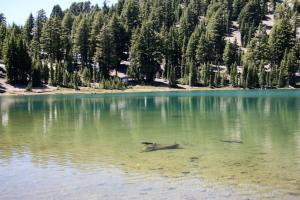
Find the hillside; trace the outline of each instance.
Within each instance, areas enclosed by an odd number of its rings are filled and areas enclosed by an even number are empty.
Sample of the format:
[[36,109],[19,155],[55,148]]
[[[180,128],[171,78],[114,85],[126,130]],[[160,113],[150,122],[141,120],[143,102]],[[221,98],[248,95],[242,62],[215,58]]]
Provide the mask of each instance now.
[[181,0],[151,1],[125,0],[121,1],[110,7],[105,5],[101,8],[97,5],[92,5],[88,2],[74,3],[67,10],[62,10],[58,4],[54,6],[49,18],[43,10],[39,11],[35,17],[30,14],[23,27],[5,24],[5,15],[1,14],[0,38],[1,56],[6,66],[6,82],[22,88],[41,87],[64,87],[77,89],[84,86],[108,89],[120,89],[137,84],[153,84],[156,79],[172,87],[179,85],[221,87],[227,86],[247,88],[267,88],[297,86],[300,62],[299,21],[299,3],[293,0],[279,1],[256,0],[252,1],[239,0],[229,1]]

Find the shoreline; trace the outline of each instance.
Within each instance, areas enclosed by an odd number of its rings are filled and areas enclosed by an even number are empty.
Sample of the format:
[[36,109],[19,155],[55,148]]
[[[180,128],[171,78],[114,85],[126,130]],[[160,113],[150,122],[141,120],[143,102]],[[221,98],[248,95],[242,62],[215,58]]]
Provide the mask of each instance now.
[[[229,87],[231,86],[225,87],[216,88],[204,87],[197,87],[175,88],[164,87],[150,86],[134,86],[134,87],[121,90],[93,89],[95,88],[84,87],[80,87],[80,90],[76,90],[68,88],[59,88],[53,87],[49,89],[48,87],[47,89],[33,88],[30,92],[23,89],[9,90],[5,92],[0,94],[0,98],[2,96],[27,96],[50,95],[54,95],[81,94],[119,94],[136,93],[140,93],[163,92],[178,92],[201,91],[243,91],[248,89]],[[277,89],[270,89],[273,90],[283,90],[281,89],[289,90],[293,90],[295,89],[285,88],[279,88]],[[258,88],[256,89],[252,89],[255,90],[262,90]]]

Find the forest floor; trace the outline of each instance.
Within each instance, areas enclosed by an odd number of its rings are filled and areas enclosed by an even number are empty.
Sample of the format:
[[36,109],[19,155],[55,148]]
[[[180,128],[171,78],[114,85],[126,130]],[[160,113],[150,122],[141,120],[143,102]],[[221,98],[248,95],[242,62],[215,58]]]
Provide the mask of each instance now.
[[80,87],[78,91],[70,88],[56,87],[45,85],[42,87],[33,88],[32,91],[26,91],[26,86],[15,86],[5,83],[5,79],[0,78],[0,96],[9,96],[13,95],[17,96],[28,95],[54,94],[98,94],[121,93],[125,93],[148,92],[162,92],[179,91],[183,91],[218,90],[241,90],[241,88],[225,87],[218,88],[202,87],[192,87],[185,85],[181,85],[179,83],[177,88],[171,88],[167,86],[158,84],[152,85],[138,85],[130,86],[123,90],[117,90],[99,89],[88,87]]
[[217,90],[244,90],[241,88],[235,88],[230,86],[222,87],[216,87],[212,88],[210,87],[196,86],[192,86],[187,85],[177,84],[177,87],[173,88],[169,86],[167,81],[163,79],[155,79],[155,81],[149,85],[130,84],[127,88],[123,90],[119,90],[99,89],[91,87],[80,87],[78,91],[71,88],[59,87],[55,87],[48,85],[44,85],[40,87],[33,87],[31,91],[26,91],[26,85],[13,85],[6,83],[5,72],[3,69],[4,66],[0,64],[0,96],[16,96],[31,95],[54,94],[98,94],[121,93],[155,92],[188,91],[194,91]]

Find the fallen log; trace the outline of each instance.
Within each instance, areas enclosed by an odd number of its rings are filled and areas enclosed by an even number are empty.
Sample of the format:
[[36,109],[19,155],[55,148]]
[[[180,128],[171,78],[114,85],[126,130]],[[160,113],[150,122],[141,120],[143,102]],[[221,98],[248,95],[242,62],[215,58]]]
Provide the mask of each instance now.
[[220,140],[221,142],[230,143],[234,143],[243,144],[243,142],[242,141],[234,140]]
[[179,144],[160,144],[149,142],[143,142],[141,143],[145,145],[143,149],[144,152],[147,152],[159,150],[173,149],[177,149],[179,148]]

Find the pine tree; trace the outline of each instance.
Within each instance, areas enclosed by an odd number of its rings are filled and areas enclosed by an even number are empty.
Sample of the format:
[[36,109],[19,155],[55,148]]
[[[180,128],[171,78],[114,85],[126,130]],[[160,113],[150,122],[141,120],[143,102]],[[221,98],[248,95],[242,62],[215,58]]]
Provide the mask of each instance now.
[[14,35],[12,34],[11,33],[10,37],[6,37],[4,44],[3,51],[4,63],[6,67],[7,75],[7,82],[10,83],[14,83],[16,79],[16,65],[17,53],[16,40]]
[[278,66],[279,66],[282,59],[283,59],[284,53],[286,49],[290,49],[293,46],[294,42],[294,35],[292,29],[292,27],[288,18],[282,18],[284,19],[279,19],[275,24],[271,31],[270,36],[268,41],[270,46],[272,63]]
[[222,57],[225,44],[225,43],[224,39],[226,31],[226,26],[224,18],[224,14],[222,8],[221,8],[217,10],[210,19],[208,24],[207,27],[207,32],[208,40],[209,40],[211,44],[210,44],[212,48],[211,52],[213,56],[213,61],[217,62],[221,60]]
[[46,61],[43,65],[42,70],[42,80],[44,83],[48,83],[49,79],[49,69],[48,64]]
[[256,66],[257,65],[260,65],[261,61],[262,62],[266,64],[269,63],[270,57],[270,51],[268,43],[268,36],[266,32],[266,28],[261,24],[260,24],[254,36],[251,40],[247,46],[247,51],[244,57],[245,58],[245,62],[254,62]]
[[55,61],[60,61],[62,58],[62,43],[60,39],[61,33],[61,22],[58,18],[54,17],[55,18],[50,18],[45,24],[43,27],[42,31],[41,42],[41,47],[44,52],[47,53],[49,59],[53,60],[51,61],[57,60]]
[[76,70],[73,74],[73,81],[74,85],[73,86],[75,90],[79,90],[80,78]]
[[121,14],[121,19],[122,19],[125,26],[127,32],[131,34],[132,30],[134,30],[139,24],[139,1],[137,0],[129,0],[125,1],[124,7]]
[[237,52],[238,54],[237,49],[237,45],[235,41],[235,44],[233,44],[229,41],[227,41],[226,44],[223,55],[223,60],[225,65],[227,69],[228,74],[231,74],[231,66],[235,63],[237,62],[237,56],[238,58]]
[[[136,32],[132,42],[132,60],[130,68],[131,75],[135,78],[140,80],[153,81],[156,74],[160,68],[161,58],[162,60],[162,54],[160,46],[160,38],[158,34],[153,29],[153,24],[149,21],[145,21],[142,25],[140,30]],[[138,72],[138,74],[135,73]]]
[[40,36],[41,38],[42,33],[42,29],[44,25],[45,24],[47,19],[45,11],[42,9],[43,10],[39,10],[37,16],[35,20],[34,31],[34,35],[36,35],[36,37],[39,41]]
[[220,87],[221,83],[221,77],[220,70],[217,70],[219,71],[215,73],[214,82],[214,86],[219,87]]
[[261,88],[264,88],[265,87],[267,83],[266,78],[266,72],[263,61],[260,65],[259,74],[259,84]]
[[6,25],[2,23],[0,23],[0,59],[4,58],[3,57],[3,49],[4,43],[6,36],[6,30],[7,32],[6,27]]
[[106,20],[104,14],[103,16],[103,12],[96,12],[95,16],[92,22],[92,23],[89,45],[90,48],[89,53],[91,58],[94,58],[96,51],[97,36],[99,35],[102,27],[103,27],[104,23]]
[[70,12],[66,12],[62,21],[62,23],[61,27],[62,27],[60,39],[62,48],[63,56],[64,61],[68,62],[72,62],[72,40],[71,35],[73,23],[74,20],[72,15]]
[[180,21],[180,25],[181,38],[185,38],[188,39],[190,37],[194,30],[197,24],[198,20],[197,14],[194,12],[194,8],[192,6],[188,6],[184,11]]
[[125,29],[121,23],[119,18],[115,15],[113,15],[110,20],[108,26],[110,27],[108,27],[111,31],[113,37],[113,41],[115,44],[115,51],[117,56],[116,59],[117,59],[114,64],[116,68],[118,64],[119,64],[121,60],[126,59],[126,58],[124,55],[125,50],[127,50],[125,44],[126,46],[126,40]]
[[74,50],[77,55],[78,58],[79,56],[81,60],[81,64],[84,66],[87,66],[88,64],[89,56],[88,58],[89,52],[88,53],[89,47],[89,32],[90,32],[88,20],[86,16],[83,16],[76,30],[76,32],[74,40]]
[[293,51],[289,52],[287,51],[289,50],[285,50],[285,52],[283,60],[281,62],[279,71],[278,86],[280,87],[284,87],[290,85],[295,85],[295,74],[297,71],[297,65],[295,56]]
[[33,35],[34,21],[33,14],[32,16],[31,12],[26,22],[24,27],[23,28],[23,36],[25,40],[29,45],[32,39],[33,39]]
[[52,10],[51,15],[50,13],[50,18],[54,18],[55,17],[61,20],[63,19],[64,15],[64,14],[60,6],[59,5],[55,5]]
[[245,47],[246,46],[252,37],[253,33],[254,34],[257,27],[263,18],[263,16],[261,16],[261,9],[260,5],[259,0],[252,0],[254,1],[249,1],[243,8],[240,13],[238,17],[238,22],[241,33],[242,43]]
[[95,64],[99,66],[99,70],[101,75],[101,78],[105,78],[105,79],[109,78],[109,71],[117,66],[119,62],[118,61],[118,56],[116,50],[116,44],[114,38],[114,36],[112,30],[109,25],[104,25],[97,39],[97,44],[95,58],[94,57]]
[[258,76],[257,67],[255,65],[251,64],[247,67],[248,71],[247,69],[246,79],[245,86],[243,87],[248,88],[256,88],[258,85]]
[[211,52],[212,45],[208,38],[207,38],[206,34],[202,34],[200,38],[199,43],[196,50],[196,60],[198,64],[203,64],[209,62],[211,62],[213,60],[213,56]]
[[231,68],[230,79],[231,84],[233,87],[237,87],[238,86],[237,77],[238,72],[237,71],[237,66],[236,62],[229,68]]
[[6,38],[4,46],[4,63],[6,67],[7,73],[7,82],[10,83],[15,84],[19,83],[23,84],[27,84],[29,77],[30,79],[31,73],[31,59],[28,53],[28,51],[26,45],[20,36],[15,29],[12,29],[9,37]]
[[41,40],[42,31],[43,27],[46,22],[47,19],[45,11],[42,9],[43,10],[39,10],[36,19],[35,17],[34,26],[32,30],[32,33],[33,37],[31,41],[30,48],[30,52],[32,57],[36,59],[39,57],[40,57],[41,51],[40,38]]
[[197,70],[198,72],[197,67],[201,64],[197,62],[195,51],[196,52],[198,46],[198,42],[200,38],[203,33],[203,30],[200,28],[202,27],[196,27],[189,40],[185,54],[186,61],[187,61],[184,72],[185,72],[184,75],[185,77],[189,77],[189,84],[192,85],[196,82],[196,72]]
[[41,85],[42,75],[42,70],[43,66],[40,60],[35,60],[33,65],[32,74],[32,86],[35,87],[39,86]]
[[207,86],[212,83],[210,83],[211,78],[212,70],[210,65],[206,63],[205,63],[201,65],[201,79],[203,83],[204,86]]
[[232,19],[234,20],[238,20],[237,19],[241,11],[247,2],[248,1],[242,0],[234,0],[233,3],[232,7],[233,7]]

